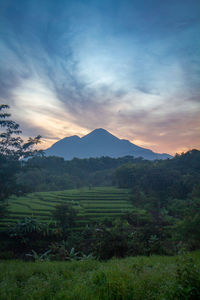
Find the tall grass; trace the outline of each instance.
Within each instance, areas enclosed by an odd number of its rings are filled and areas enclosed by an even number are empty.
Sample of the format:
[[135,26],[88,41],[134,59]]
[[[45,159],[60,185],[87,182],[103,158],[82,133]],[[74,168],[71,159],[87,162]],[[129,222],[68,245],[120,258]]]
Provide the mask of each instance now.
[[150,299],[160,300],[181,299],[197,299],[200,295],[200,274],[199,270],[200,256],[200,251],[187,256],[175,257],[158,256],[146,257],[131,257],[123,259],[115,259],[105,262],[101,262],[93,260],[66,262],[31,262],[11,261],[1,262],[0,267],[0,300],[102,300],[117,300]]

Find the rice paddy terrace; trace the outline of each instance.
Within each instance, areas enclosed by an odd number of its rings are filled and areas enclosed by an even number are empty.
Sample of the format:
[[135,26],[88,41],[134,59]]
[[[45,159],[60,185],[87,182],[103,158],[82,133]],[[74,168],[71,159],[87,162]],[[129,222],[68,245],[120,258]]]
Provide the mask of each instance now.
[[36,218],[41,221],[50,221],[52,218],[52,211],[56,205],[63,203],[69,203],[77,210],[78,218],[76,229],[82,229],[89,221],[99,221],[103,218],[108,217],[114,217],[118,216],[124,212],[129,210],[133,207],[129,201],[130,194],[128,189],[120,189],[112,187],[99,187],[97,188],[88,188],[50,192],[40,192],[27,194],[26,196],[21,197],[13,196],[8,199],[8,209],[9,213],[7,218],[0,220],[0,229],[27,216]]

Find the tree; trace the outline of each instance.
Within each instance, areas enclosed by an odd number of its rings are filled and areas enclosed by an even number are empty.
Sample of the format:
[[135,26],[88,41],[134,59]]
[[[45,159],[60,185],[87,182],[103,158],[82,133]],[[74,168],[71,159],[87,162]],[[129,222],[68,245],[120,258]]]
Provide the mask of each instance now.
[[19,136],[21,133],[20,126],[14,121],[10,120],[10,114],[4,111],[5,110],[9,109],[9,106],[1,103],[0,108],[0,197],[1,207],[0,212],[3,212],[2,202],[10,195],[16,193],[19,188],[16,182],[16,175],[22,167],[21,159],[36,155],[41,152],[33,148],[33,146],[39,143],[41,138],[39,135],[33,138],[29,138],[26,142]]
[[41,138],[41,136],[39,135],[33,138],[29,137],[28,141],[26,142],[19,136],[17,136],[23,132],[19,129],[20,126],[16,122],[9,119],[6,119],[12,116],[8,113],[1,113],[4,109],[9,109],[8,105],[3,104],[1,105],[0,106],[0,128],[5,129],[4,132],[0,132],[0,155],[13,160],[17,160],[17,161],[23,158],[26,158],[38,154],[39,150],[33,149],[33,146],[39,143]]
[[54,211],[52,212],[53,216],[53,217],[58,223],[61,229],[64,236],[74,227],[76,219],[77,213],[76,215],[76,210],[73,208],[71,204],[63,203],[56,206]]

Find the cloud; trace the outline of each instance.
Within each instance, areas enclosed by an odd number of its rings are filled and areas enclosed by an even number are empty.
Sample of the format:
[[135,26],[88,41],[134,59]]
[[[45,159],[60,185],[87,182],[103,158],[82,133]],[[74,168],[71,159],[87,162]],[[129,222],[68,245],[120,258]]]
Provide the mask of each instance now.
[[199,34],[200,26],[198,10],[199,2],[194,0],[188,4],[186,0],[165,2],[155,1],[154,6],[151,1],[48,1],[23,1],[17,2],[1,1],[0,23],[1,27],[0,58],[0,102],[11,104],[13,115],[22,126],[25,136],[41,133],[45,138],[47,143],[71,134],[82,135],[97,127],[104,127],[120,137],[138,141],[157,151],[168,151],[172,153],[184,147],[200,147],[199,141],[200,89],[200,73]]

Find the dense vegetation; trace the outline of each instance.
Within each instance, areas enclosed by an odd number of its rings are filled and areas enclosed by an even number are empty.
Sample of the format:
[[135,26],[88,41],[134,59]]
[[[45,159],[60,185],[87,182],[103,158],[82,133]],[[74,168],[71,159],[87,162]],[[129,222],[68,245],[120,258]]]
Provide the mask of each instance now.
[[21,132],[19,124],[14,121],[10,120],[10,115],[7,111],[9,108],[9,106],[4,104],[0,104],[0,216],[5,213],[5,207],[3,204],[3,202],[8,196],[18,192],[19,186],[17,183],[16,176],[22,169],[22,164],[20,160],[29,157],[31,157],[41,152],[33,148],[33,146],[39,143],[41,136],[37,135],[34,139],[30,137],[26,142],[18,135],[22,133]]
[[66,161],[62,158],[53,156],[47,157],[42,157],[38,156],[26,161],[17,176],[17,182],[20,189],[26,192],[51,191],[58,191],[68,189],[73,189],[82,187],[103,186],[111,186],[115,184],[115,180],[114,173],[115,169],[121,165],[134,162],[138,163],[142,162],[142,159],[134,159],[133,157],[129,156],[116,159],[108,157],[81,159],[75,158],[70,161]]
[[[80,253],[86,255],[93,254],[96,258],[107,259],[115,256],[122,257],[130,255],[170,254],[174,254],[182,248],[189,250],[199,249],[200,245],[200,158],[200,151],[193,150],[169,160],[151,162],[140,159],[129,161],[115,168],[112,175],[119,188],[94,188],[89,182],[89,188],[55,192],[32,193],[24,196],[12,197],[7,201],[9,205],[7,218],[1,219],[5,225],[4,219],[13,224],[1,232],[4,241],[1,245],[2,258],[8,249],[7,257],[25,257],[33,251],[40,254],[50,251],[50,259],[58,258],[65,259],[73,248]],[[59,160],[61,164],[58,169],[63,165],[63,169],[75,162],[80,161],[80,167],[84,175],[85,170],[95,170],[102,168],[102,161],[107,158],[87,160],[76,160],[68,163],[59,158],[38,157],[24,162],[20,171],[26,173],[31,163],[39,172],[42,164],[50,170],[57,170],[58,163],[51,163]],[[118,164],[120,160],[111,159],[111,165]],[[92,167],[88,167],[92,160]],[[124,157],[121,161],[128,159]]]
[[131,257],[123,259],[113,259],[106,262],[101,262],[89,259],[85,259],[81,261],[61,262],[42,262],[38,261],[34,263],[17,261],[4,261],[0,263],[0,300],[82,300],[156,300],[162,300],[199,299],[200,295],[200,274],[199,269],[200,257],[200,253],[197,252],[192,254],[175,257],[154,256],[148,257]]
[[[72,229],[83,229],[92,220],[101,221],[102,218],[111,216],[116,217],[132,209],[132,205],[129,200],[130,196],[130,191],[127,189],[121,189],[114,187],[97,187],[95,188],[85,188],[70,190],[47,192],[41,192],[31,193],[24,196],[18,196],[14,195],[7,200],[8,207],[8,212],[6,216],[0,220],[1,228],[12,224],[24,218],[24,216],[29,217],[33,217],[40,222],[49,222],[54,216],[52,214],[57,206],[57,210],[61,204],[71,205],[76,210],[76,221]],[[58,209],[57,215],[59,213]]]
[[76,188],[88,186],[108,186],[115,185],[122,187],[142,190],[146,193],[150,193],[154,192],[159,193],[161,197],[185,198],[200,181],[200,152],[197,150],[193,150],[181,155],[177,155],[172,159],[152,161],[144,160],[141,158],[134,158],[130,156],[116,159],[107,157],[84,159],[75,158],[70,161],[66,161],[62,158],[56,157],[35,157],[24,163],[17,177],[17,181],[22,190],[27,192],[60,190]]
[[[0,241],[0,259],[7,259],[1,263],[0,299],[103,299],[198,299],[200,295],[199,252],[193,254],[194,258],[184,255],[177,257],[152,257],[153,254],[162,255],[175,255],[186,250],[200,250],[200,151],[193,150],[163,161],[148,161],[141,158],[126,157],[117,159],[106,157],[65,161],[61,158],[39,156],[26,160],[21,160],[39,153],[31,148],[40,141],[40,136],[25,142],[19,137],[19,125],[7,119],[9,114],[0,112],[0,126],[5,130],[0,135],[0,212],[1,216]],[[101,262],[97,260],[106,260],[113,257],[129,257],[122,260],[113,259],[107,262]],[[30,262],[8,261],[14,258],[20,258]],[[130,257],[139,255],[152,256],[136,258]],[[8,107],[0,104],[0,111]],[[66,262],[54,262],[57,260]]]

